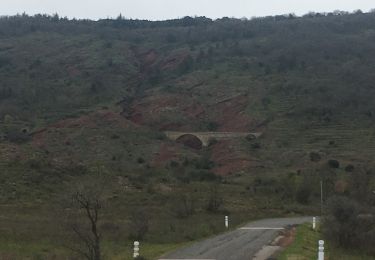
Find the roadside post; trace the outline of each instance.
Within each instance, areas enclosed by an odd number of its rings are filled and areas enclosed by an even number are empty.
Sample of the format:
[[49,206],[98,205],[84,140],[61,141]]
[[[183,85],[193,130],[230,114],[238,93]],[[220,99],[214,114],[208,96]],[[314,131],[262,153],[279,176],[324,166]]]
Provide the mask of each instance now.
[[315,230],[316,228],[316,217],[313,217],[312,225],[312,229]]
[[137,241],[135,241],[134,244],[134,249],[133,258],[137,258],[139,255],[139,247],[140,243]]
[[318,255],[318,260],[324,260],[324,240],[319,240]]
[[228,228],[229,226],[229,217],[227,216],[225,216],[225,227]]

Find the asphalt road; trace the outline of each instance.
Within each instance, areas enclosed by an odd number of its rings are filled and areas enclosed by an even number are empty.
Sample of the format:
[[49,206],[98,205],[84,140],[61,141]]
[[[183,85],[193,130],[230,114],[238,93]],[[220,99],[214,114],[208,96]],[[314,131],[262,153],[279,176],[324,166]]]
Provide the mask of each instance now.
[[290,225],[294,225],[312,221],[312,217],[298,217],[296,218],[287,218],[265,219],[253,222],[235,230],[195,243],[185,248],[180,249],[165,256],[160,259],[178,259],[201,260],[251,260],[257,252],[261,250],[263,246],[267,245],[276,238],[280,230]]

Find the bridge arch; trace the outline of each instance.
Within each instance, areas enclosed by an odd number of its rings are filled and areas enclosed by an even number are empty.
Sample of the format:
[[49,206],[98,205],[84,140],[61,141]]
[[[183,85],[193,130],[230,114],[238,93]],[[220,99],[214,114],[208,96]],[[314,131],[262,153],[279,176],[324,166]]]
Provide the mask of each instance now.
[[190,139],[192,143],[194,139],[196,144],[200,143],[196,140],[199,139],[202,144],[202,146],[207,146],[210,144],[210,140],[214,139],[215,140],[221,140],[237,138],[246,138],[249,140],[255,139],[259,138],[262,134],[263,133],[249,132],[186,132],[168,131],[164,131],[165,134],[170,140],[177,141],[179,140],[180,143],[184,143],[187,142],[187,143],[191,142],[186,139]]
[[186,134],[182,134],[176,138],[176,142],[179,143],[181,143],[188,147],[199,150],[202,149],[203,145],[204,145],[204,141],[199,138],[199,136],[189,133],[184,133]]

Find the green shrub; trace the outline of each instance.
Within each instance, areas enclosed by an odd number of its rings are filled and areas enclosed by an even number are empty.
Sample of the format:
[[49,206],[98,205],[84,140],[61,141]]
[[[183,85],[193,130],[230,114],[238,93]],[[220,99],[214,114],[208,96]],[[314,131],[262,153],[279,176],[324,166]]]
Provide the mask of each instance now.
[[145,162],[144,158],[140,157],[137,159],[137,162],[140,164],[146,163]]
[[215,186],[211,187],[209,193],[206,208],[207,211],[212,212],[214,213],[219,211],[223,204],[223,199],[220,193],[217,185],[213,185]]
[[254,149],[260,149],[261,148],[261,144],[258,142],[251,144],[251,148]]
[[27,132],[15,130],[11,130],[6,133],[6,139],[10,141],[10,142],[17,143],[24,143],[29,141],[30,139],[31,141],[31,137]]
[[210,138],[208,142],[208,146],[211,146],[218,143],[218,140],[215,138]]
[[307,184],[303,184],[297,189],[296,196],[296,201],[301,204],[308,204],[310,202],[310,198],[312,191],[311,192],[311,187]]
[[185,218],[190,216],[194,214],[195,212],[196,200],[193,193],[186,193],[184,194],[178,194],[173,198],[172,202],[172,206],[171,208],[177,218]]
[[328,163],[329,167],[334,168],[339,168],[340,166],[340,165],[339,161],[331,159],[331,160],[328,161]]
[[129,235],[130,239],[139,240],[143,240],[149,230],[149,221],[147,213],[145,209],[139,209],[132,213],[130,220],[129,227],[130,234]]
[[345,169],[346,172],[353,172],[354,170],[354,166],[350,164],[346,166]]
[[179,162],[173,160],[171,161],[170,162],[170,166],[173,168],[177,168],[179,166]]
[[310,152],[309,156],[311,161],[313,162],[317,162],[321,160],[321,157],[319,153],[315,152]]
[[199,170],[197,171],[193,170],[189,172],[189,177],[191,180],[202,181],[215,181],[219,179],[221,179],[221,177],[208,170]]
[[216,131],[218,129],[219,125],[217,122],[215,122],[211,121],[207,123],[207,130],[210,131]]
[[203,169],[208,170],[212,169],[215,165],[215,163],[208,158],[210,157],[204,156],[194,162],[196,170],[197,169]]

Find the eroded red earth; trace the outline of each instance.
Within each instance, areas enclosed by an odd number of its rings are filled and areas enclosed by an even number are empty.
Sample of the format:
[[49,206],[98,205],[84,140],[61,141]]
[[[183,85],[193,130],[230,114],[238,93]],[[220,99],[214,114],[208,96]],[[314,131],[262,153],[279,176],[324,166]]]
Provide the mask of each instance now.
[[215,105],[214,109],[216,117],[214,118],[219,125],[219,131],[237,132],[245,132],[250,130],[248,129],[252,129],[257,122],[249,116],[245,114],[245,110],[248,104],[248,97],[245,95],[241,95],[231,99],[221,102]]
[[254,158],[245,153],[238,148],[238,144],[234,141],[230,140],[223,140],[218,142],[210,147],[211,151],[211,160],[214,161],[216,166],[213,170],[216,174],[224,176],[233,174],[239,172],[248,170],[255,167],[259,165],[258,161]]
[[[178,122],[174,123],[172,120],[174,116],[183,118],[185,120],[199,120],[203,118],[205,114],[204,107],[193,99],[170,94],[171,95],[163,95],[146,97],[145,99],[135,102],[132,107],[132,111],[128,118],[133,122],[140,125],[148,125],[158,129],[159,130],[170,130],[172,129],[176,131],[193,131],[192,126],[184,124],[183,122],[179,123]],[[166,121],[165,118],[171,119]]]
[[[73,118],[62,120],[45,128],[41,129],[37,131],[32,134],[32,145],[41,148],[45,148],[45,140],[48,132],[54,129],[74,129],[97,128],[104,125],[109,126],[120,128],[138,127],[137,125],[130,121],[126,119],[118,113],[112,111],[106,110],[100,110],[77,118]],[[69,142],[69,140],[65,140],[65,142]]]
[[[46,136],[49,130],[66,128],[73,129],[92,128],[99,128],[104,125],[116,128],[145,127],[161,131],[203,131],[198,128],[208,122],[213,122],[216,126],[215,131],[244,132],[250,131],[259,123],[245,112],[249,101],[248,95],[239,95],[208,105],[202,104],[196,96],[189,93],[178,92],[165,94],[146,93],[145,97],[132,101],[126,113],[118,113],[107,110],[102,110],[76,118],[62,120],[34,133],[32,143],[35,147],[44,148]],[[238,145],[230,140],[220,141],[209,147],[211,154],[211,160],[215,162],[216,167],[212,170],[217,174],[226,175],[247,170],[257,165],[257,161],[246,152],[238,149]],[[190,57],[190,50],[180,50],[165,57],[161,57],[155,50],[151,49],[136,52],[142,71],[145,75],[156,66],[164,70],[175,70]],[[161,168],[173,160],[179,161],[182,152],[181,144],[166,141],[161,143],[159,151],[154,154],[151,165]],[[68,67],[68,73],[73,76],[80,72],[74,67]],[[192,149],[192,153],[200,154]],[[63,141],[69,143],[69,139]]]
[[[215,122],[218,126],[217,131],[242,132],[247,132],[259,123],[248,115],[245,112],[248,102],[248,97],[245,95],[240,95],[217,103],[209,107],[204,106],[190,96],[186,96],[174,94],[166,95],[153,95],[145,98],[134,103],[129,118],[133,122],[140,125],[146,125],[162,131],[166,130],[175,131],[197,131],[194,124],[189,124],[190,121],[196,123],[200,121],[210,121]],[[236,149],[237,146],[235,142],[227,141],[221,141],[210,147],[212,156],[211,160],[215,162],[216,167],[212,170],[217,174],[222,175],[227,175],[238,172],[245,171],[251,168],[255,167],[259,164],[255,159],[250,157],[246,152]],[[162,145],[158,153],[154,158],[154,165],[165,165],[171,160],[177,160],[179,149],[166,145]],[[175,118],[183,118],[183,120],[172,120]]]

